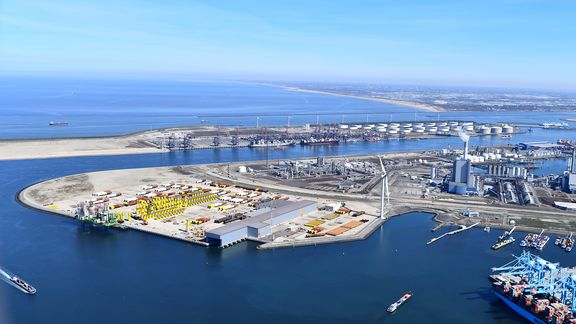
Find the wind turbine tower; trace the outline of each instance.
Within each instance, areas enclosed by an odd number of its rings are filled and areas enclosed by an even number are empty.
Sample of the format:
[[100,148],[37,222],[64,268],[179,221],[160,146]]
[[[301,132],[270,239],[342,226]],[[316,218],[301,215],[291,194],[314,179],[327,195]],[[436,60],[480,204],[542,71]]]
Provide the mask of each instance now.
[[384,214],[385,200],[385,196],[386,198],[386,205],[390,205],[390,195],[388,183],[388,176],[381,158],[381,156],[378,156],[380,164],[382,170],[381,177],[381,199],[380,214],[380,218],[383,219],[385,218]]

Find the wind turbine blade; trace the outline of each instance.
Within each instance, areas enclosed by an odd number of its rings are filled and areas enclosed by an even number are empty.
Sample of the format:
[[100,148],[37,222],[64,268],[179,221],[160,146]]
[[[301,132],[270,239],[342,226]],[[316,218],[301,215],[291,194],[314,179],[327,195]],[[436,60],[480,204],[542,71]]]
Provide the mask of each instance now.
[[380,155],[378,155],[379,160],[381,168],[383,173],[385,173],[385,171],[384,167],[383,162]]

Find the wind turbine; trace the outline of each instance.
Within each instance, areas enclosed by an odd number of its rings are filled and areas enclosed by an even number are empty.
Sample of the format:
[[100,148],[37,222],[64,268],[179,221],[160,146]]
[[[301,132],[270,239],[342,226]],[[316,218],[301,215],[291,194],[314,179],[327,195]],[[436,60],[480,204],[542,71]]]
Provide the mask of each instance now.
[[388,183],[388,177],[383,163],[380,155],[378,155],[379,160],[382,171],[381,176],[381,181],[382,185],[381,190],[381,199],[380,218],[384,220],[384,207],[385,205],[384,196],[386,196],[386,205],[390,205],[390,195]]

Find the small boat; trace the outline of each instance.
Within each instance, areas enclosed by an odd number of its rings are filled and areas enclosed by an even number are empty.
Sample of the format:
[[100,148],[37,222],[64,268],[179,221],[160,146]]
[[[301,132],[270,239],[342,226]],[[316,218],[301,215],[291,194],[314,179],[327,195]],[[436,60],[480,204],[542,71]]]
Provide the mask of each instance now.
[[18,287],[19,289],[28,294],[34,294],[36,293],[36,289],[18,277],[16,276],[12,276],[11,278],[10,276],[10,281]]
[[411,293],[405,293],[400,299],[389,306],[387,310],[390,313],[392,313],[396,311],[398,307],[399,307],[409,299],[413,296],[412,295]]
[[562,246],[562,248],[564,248],[566,252],[571,252],[574,243],[574,239],[572,239],[572,233],[570,233],[569,237],[565,239],[565,243]]
[[68,122],[56,121],[50,121],[49,124],[49,126],[68,126],[69,124]]

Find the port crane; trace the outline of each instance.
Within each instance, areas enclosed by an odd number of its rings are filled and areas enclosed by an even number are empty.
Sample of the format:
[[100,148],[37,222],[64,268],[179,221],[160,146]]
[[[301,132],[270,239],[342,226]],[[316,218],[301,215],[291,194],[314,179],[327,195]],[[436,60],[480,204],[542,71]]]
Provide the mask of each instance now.
[[[561,298],[562,292],[569,291],[576,291],[576,281],[573,274],[569,274],[568,269],[562,269],[558,263],[551,263],[527,251],[523,251],[521,255],[517,257],[512,261],[500,267],[492,268],[492,272],[504,273],[510,276],[516,276],[524,279],[528,283],[523,287],[527,290],[530,290],[532,294],[544,293]],[[565,297],[571,299],[569,302],[573,308],[572,300],[574,300],[574,295],[565,293]],[[565,302],[567,300],[561,299]]]

